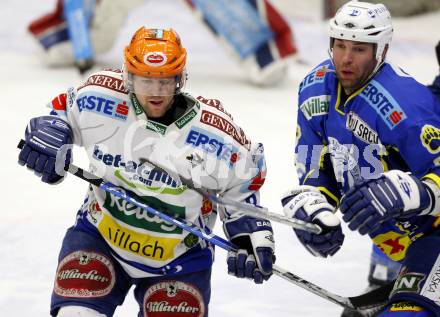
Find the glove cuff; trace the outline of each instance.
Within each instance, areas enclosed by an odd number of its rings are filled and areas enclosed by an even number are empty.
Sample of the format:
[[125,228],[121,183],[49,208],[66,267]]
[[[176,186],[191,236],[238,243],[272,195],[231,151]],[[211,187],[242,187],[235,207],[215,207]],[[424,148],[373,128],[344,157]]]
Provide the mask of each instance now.
[[417,178],[408,173],[403,172],[399,170],[392,170],[383,174],[392,184],[398,196],[402,199],[403,205],[402,216],[411,216],[415,213],[418,214],[427,212],[428,214],[432,205],[431,196],[426,185]]
[[[295,217],[296,212],[301,208],[303,208],[307,215],[313,218],[316,212],[326,209],[330,212],[334,212],[334,207],[328,203],[327,199],[317,188],[311,187],[315,190],[303,191],[296,191],[299,193],[295,196],[288,196],[282,200],[283,206],[283,210],[286,216],[291,217]],[[289,191],[292,193],[295,191]]]

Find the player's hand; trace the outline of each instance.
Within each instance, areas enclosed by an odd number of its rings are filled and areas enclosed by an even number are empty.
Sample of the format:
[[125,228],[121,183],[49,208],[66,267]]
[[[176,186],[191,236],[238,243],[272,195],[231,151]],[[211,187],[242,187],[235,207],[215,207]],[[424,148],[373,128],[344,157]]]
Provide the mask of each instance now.
[[25,144],[19,154],[18,163],[34,171],[37,176],[41,177],[41,181],[51,184],[55,184],[63,180],[65,173],[64,168],[70,164],[72,159],[71,147],[72,141],[72,131],[70,127],[65,121],[58,117],[54,116],[43,116],[31,119],[25,131]]
[[431,208],[431,197],[427,185],[412,175],[398,170],[393,170],[384,173],[377,179],[364,180],[356,183],[343,197],[341,201],[340,209],[343,214],[343,220],[348,222],[348,227],[352,230],[358,230],[361,235],[370,233],[378,228],[382,222],[392,218],[401,219],[407,218],[425,212],[429,212]]
[[225,233],[229,240],[240,249],[236,252],[229,251],[227,258],[228,273],[239,278],[248,278],[254,280],[255,283],[260,284],[265,280],[269,279],[272,274],[273,263],[275,262],[274,249],[274,242],[272,229],[270,221],[246,216],[242,216],[238,218],[227,219],[223,225]]
[[334,255],[342,246],[344,239],[344,235],[342,231],[340,221],[334,213],[335,209],[327,200],[325,196],[316,188],[312,186],[302,185],[295,189],[285,193],[282,199],[283,211],[287,216],[292,217],[311,223],[317,224],[322,228],[322,232],[319,234],[312,233],[304,230],[294,229],[294,231],[300,241],[306,248],[310,252],[315,256],[325,257]]

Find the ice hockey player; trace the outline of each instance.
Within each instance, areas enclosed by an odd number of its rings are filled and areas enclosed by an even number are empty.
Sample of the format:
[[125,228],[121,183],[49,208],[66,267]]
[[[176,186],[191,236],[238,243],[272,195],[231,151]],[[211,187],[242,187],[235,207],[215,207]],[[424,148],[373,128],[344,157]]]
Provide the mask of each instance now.
[[[50,103],[51,115],[32,118],[25,131],[25,145],[19,155],[19,163],[28,167],[46,183],[56,184],[65,179],[61,169],[73,159],[68,145],[74,144],[85,148],[90,161],[90,171],[130,192],[135,198],[167,214],[183,218],[201,227],[208,233],[212,231],[218,211],[222,219],[225,234],[240,250],[228,254],[228,272],[236,277],[253,279],[258,284],[271,277],[274,251],[273,235],[270,222],[244,215],[238,210],[214,207],[212,203],[193,189],[182,185],[179,175],[192,180],[195,187],[201,187],[233,200],[257,204],[266,172],[263,148],[260,143],[252,143],[218,100],[192,96],[183,92],[187,75],[185,69],[186,53],[176,32],[171,29],[148,29],[142,26],[134,35],[124,51],[124,70],[106,70],[92,74],[85,83],[58,96]],[[210,277],[214,254],[212,245],[94,186],[89,186],[85,200],[78,212],[74,226],[68,229],[61,248],[51,303],[51,315],[56,316],[112,316],[117,306],[122,304],[130,286],[135,285],[135,296],[140,308],[139,316],[207,316],[211,290]]]
[[[338,206],[350,229],[369,235],[376,247],[373,253],[369,280],[373,287],[397,278],[389,302],[379,316],[440,316],[438,278],[440,259],[439,215],[440,209],[440,166],[439,162],[440,142],[440,103],[427,87],[419,83],[401,69],[387,62],[385,58],[390,47],[393,30],[390,13],[383,4],[352,1],[342,6],[330,21],[330,58],[313,69],[300,84],[296,152],[296,164],[300,185],[284,194],[282,202],[286,215],[319,224],[325,231],[318,235],[299,230],[295,232],[300,241],[313,255],[325,257],[333,255],[339,250],[344,240],[339,218],[334,214]],[[355,312],[344,311],[344,316],[361,316]]]
[[[263,86],[275,85],[283,81],[287,76],[288,68],[297,52],[291,28],[277,8],[268,0],[255,1],[251,0],[221,1],[199,0],[182,0],[194,12],[196,17],[201,17],[201,23],[207,27],[219,42],[241,67],[247,78],[253,84]],[[37,19],[30,24],[28,28],[31,34],[38,40],[39,46],[45,50],[43,56],[46,63],[51,66],[71,66],[75,64],[82,72],[93,66],[93,59],[111,49],[118,33],[131,9],[142,4],[146,0],[103,0],[99,1],[89,0],[82,1],[66,0],[58,0],[55,11]]]

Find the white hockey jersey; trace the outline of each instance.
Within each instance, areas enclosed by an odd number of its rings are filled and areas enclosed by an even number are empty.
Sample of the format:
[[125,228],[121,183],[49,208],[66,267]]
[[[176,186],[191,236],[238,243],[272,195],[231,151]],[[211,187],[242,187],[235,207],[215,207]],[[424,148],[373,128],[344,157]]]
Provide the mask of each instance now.
[[[184,218],[204,228],[209,233],[213,228],[217,212],[215,206],[195,191],[181,184],[177,174],[192,180],[195,185],[237,201],[259,202],[258,190],[263,183],[266,171],[262,144],[252,144],[241,128],[237,126],[218,100],[193,97],[187,94],[183,95],[190,107],[182,116],[169,126],[147,119],[141,107],[124,87],[121,71],[115,70],[105,70],[91,75],[83,85],[68,90],[67,94],[61,94],[50,103],[52,113],[64,118],[74,130],[74,143],[86,149],[90,162],[89,171],[131,192],[136,197],[152,207],[173,216]],[[191,234],[154,216],[149,215],[146,211],[109,194],[97,187],[91,185],[77,218],[76,226],[100,235],[106,242],[115,257],[132,277],[140,277],[196,271],[211,266],[213,259],[212,247]],[[239,210],[220,210],[227,217],[238,216]],[[155,167],[154,163],[164,167],[167,172]]]

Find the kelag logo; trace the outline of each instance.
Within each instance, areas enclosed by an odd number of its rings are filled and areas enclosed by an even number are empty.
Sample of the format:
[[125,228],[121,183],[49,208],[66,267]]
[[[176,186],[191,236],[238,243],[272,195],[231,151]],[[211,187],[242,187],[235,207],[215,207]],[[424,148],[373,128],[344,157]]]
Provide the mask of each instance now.
[[80,94],[77,99],[78,108],[80,112],[87,111],[96,113],[122,121],[126,121],[128,115],[129,109],[125,101],[107,95],[96,93],[92,95]]
[[193,127],[187,136],[186,143],[196,148],[200,148],[205,152],[216,156],[218,160],[223,160],[230,163],[228,167],[232,167],[233,165],[239,158],[238,148],[230,144],[225,144],[224,140],[219,136],[202,129]]

